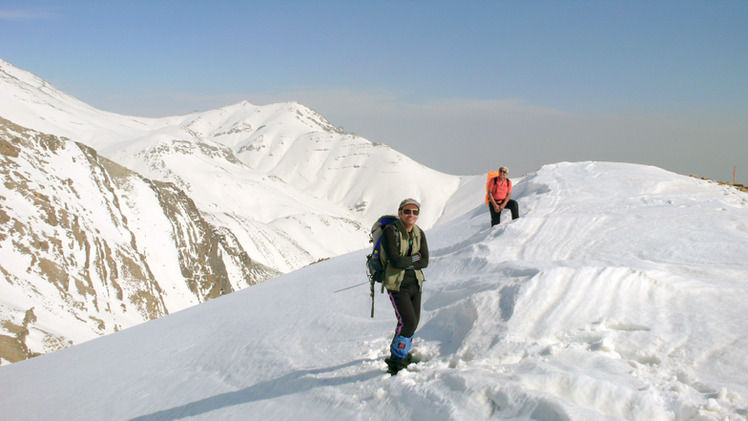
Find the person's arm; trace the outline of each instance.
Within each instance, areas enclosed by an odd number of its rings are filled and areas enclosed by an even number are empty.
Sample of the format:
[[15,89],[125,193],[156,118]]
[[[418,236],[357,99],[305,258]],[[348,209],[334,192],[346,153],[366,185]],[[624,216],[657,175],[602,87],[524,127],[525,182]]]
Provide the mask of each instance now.
[[418,255],[408,256],[403,256],[400,254],[400,250],[398,246],[398,239],[399,235],[394,224],[386,226],[383,233],[384,239],[382,246],[386,248],[385,249],[389,263],[395,268],[403,270],[408,268],[422,257]]
[[492,207],[496,210],[500,208],[499,206],[500,206],[495,200],[493,196],[494,195],[489,195],[489,199],[492,206]]
[[512,187],[511,181],[507,178],[506,181],[508,188],[507,195],[500,206],[498,210],[499,211],[503,210],[507,205],[508,204],[510,199],[511,199]]
[[499,210],[503,210],[509,202],[509,201],[511,198],[511,189],[507,194],[506,198],[504,199],[502,203],[499,207]]
[[420,247],[419,251],[417,255],[420,255],[420,259],[413,263],[414,269],[422,269],[427,267],[429,263],[429,255],[427,242],[425,232],[421,230],[421,234]]
[[[493,193],[493,189],[494,188],[490,187],[487,190],[487,192],[489,199],[491,205],[495,211],[499,211],[500,210],[499,206],[495,200]],[[495,179],[492,185],[495,187],[496,183]]]

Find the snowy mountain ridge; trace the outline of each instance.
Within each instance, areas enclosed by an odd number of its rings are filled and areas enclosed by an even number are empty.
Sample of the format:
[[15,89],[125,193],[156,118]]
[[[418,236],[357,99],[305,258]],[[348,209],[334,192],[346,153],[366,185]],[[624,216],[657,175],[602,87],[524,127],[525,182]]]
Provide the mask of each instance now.
[[[414,196],[423,201],[422,223],[426,228],[456,217],[467,210],[460,200],[449,200],[465,189],[479,201],[482,189],[481,177],[458,177],[434,171],[387,147],[341,131],[317,113],[297,103],[284,103],[258,107],[245,102],[202,113],[156,119],[122,116],[97,110],[55,89],[37,77],[0,60],[0,116],[21,126],[85,143],[106,157],[151,179],[172,182],[189,194],[199,208],[220,226],[230,226],[253,258],[284,273],[311,262],[362,247],[367,239],[365,232],[378,215],[392,212],[393,205],[401,198]],[[294,240],[281,247],[253,234],[259,225],[262,231],[281,237],[289,236]],[[333,244],[319,239],[334,238],[340,240]],[[338,230],[337,223],[347,227]]]

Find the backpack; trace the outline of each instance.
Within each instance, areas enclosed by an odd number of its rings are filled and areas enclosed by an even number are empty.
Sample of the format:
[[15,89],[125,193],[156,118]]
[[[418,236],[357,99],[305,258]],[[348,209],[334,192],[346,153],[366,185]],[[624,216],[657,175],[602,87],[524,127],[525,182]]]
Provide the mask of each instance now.
[[398,218],[392,215],[383,215],[373,224],[370,235],[370,241],[373,245],[371,254],[367,255],[366,266],[368,276],[372,282],[372,286],[374,282],[381,283],[384,277],[384,270],[386,262],[383,262],[381,258],[381,246],[383,230],[388,225],[395,222]]
[[382,292],[384,292],[384,287],[383,282],[386,263],[382,261],[381,247],[383,230],[388,225],[396,221],[398,217],[391,215],[384,215],[379,218],[372,227],[370,235],[370,241],[373,245],[371,254],[367,255],[366,262],[366,268],[370,283],[370,295],[372,300],[371,311],[371,317],[374,318],[374,306],[375,296],[374,287],[375,283],[382,283]]

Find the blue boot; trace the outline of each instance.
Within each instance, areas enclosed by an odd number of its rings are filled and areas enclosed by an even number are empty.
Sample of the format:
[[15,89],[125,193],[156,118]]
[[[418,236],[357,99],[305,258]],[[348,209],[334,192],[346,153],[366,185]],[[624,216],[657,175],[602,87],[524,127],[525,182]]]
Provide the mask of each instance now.
[[397,335],[393,340],[391,347],[391,356],[385,359],[385,361],[388,366],[388,372],[392,375],[396,375],[398,371],[402,370],[408,366],[412,360],[412,358],[409,352],[412,342],[412,338]]
[[405,337],[401,335],[397,335],[393,340],[391,346],[391,355],[393,359],[404,360],[408,356],[412,343],[412,337]]

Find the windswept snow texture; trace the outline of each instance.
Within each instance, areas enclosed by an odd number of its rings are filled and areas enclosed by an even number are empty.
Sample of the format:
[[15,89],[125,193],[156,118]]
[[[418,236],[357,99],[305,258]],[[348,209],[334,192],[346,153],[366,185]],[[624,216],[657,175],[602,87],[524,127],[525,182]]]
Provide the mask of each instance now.
[[165,420],[188,419],[480,420],[484,419],[593,420],[745,420],[748,404],[748,263],[745,258],[748,241],[748,195],[737,190],[644,166],[608,163],[563,163],[547,166],[514,184],[523,217],[489,229],[487,209],[481,205],[455,221],[428,231],[432,260],[426,272],[422,320],[414,341],[414,355],[423,362],[390,378],[383,363],[394,328],[394,312],[384,295],[377,294],[375,319],[369,319],[370,301],[363,266],[366,249],[313,265],[274,280],[69,349],[0,368],[0,406],[4,420],[57,419]]

